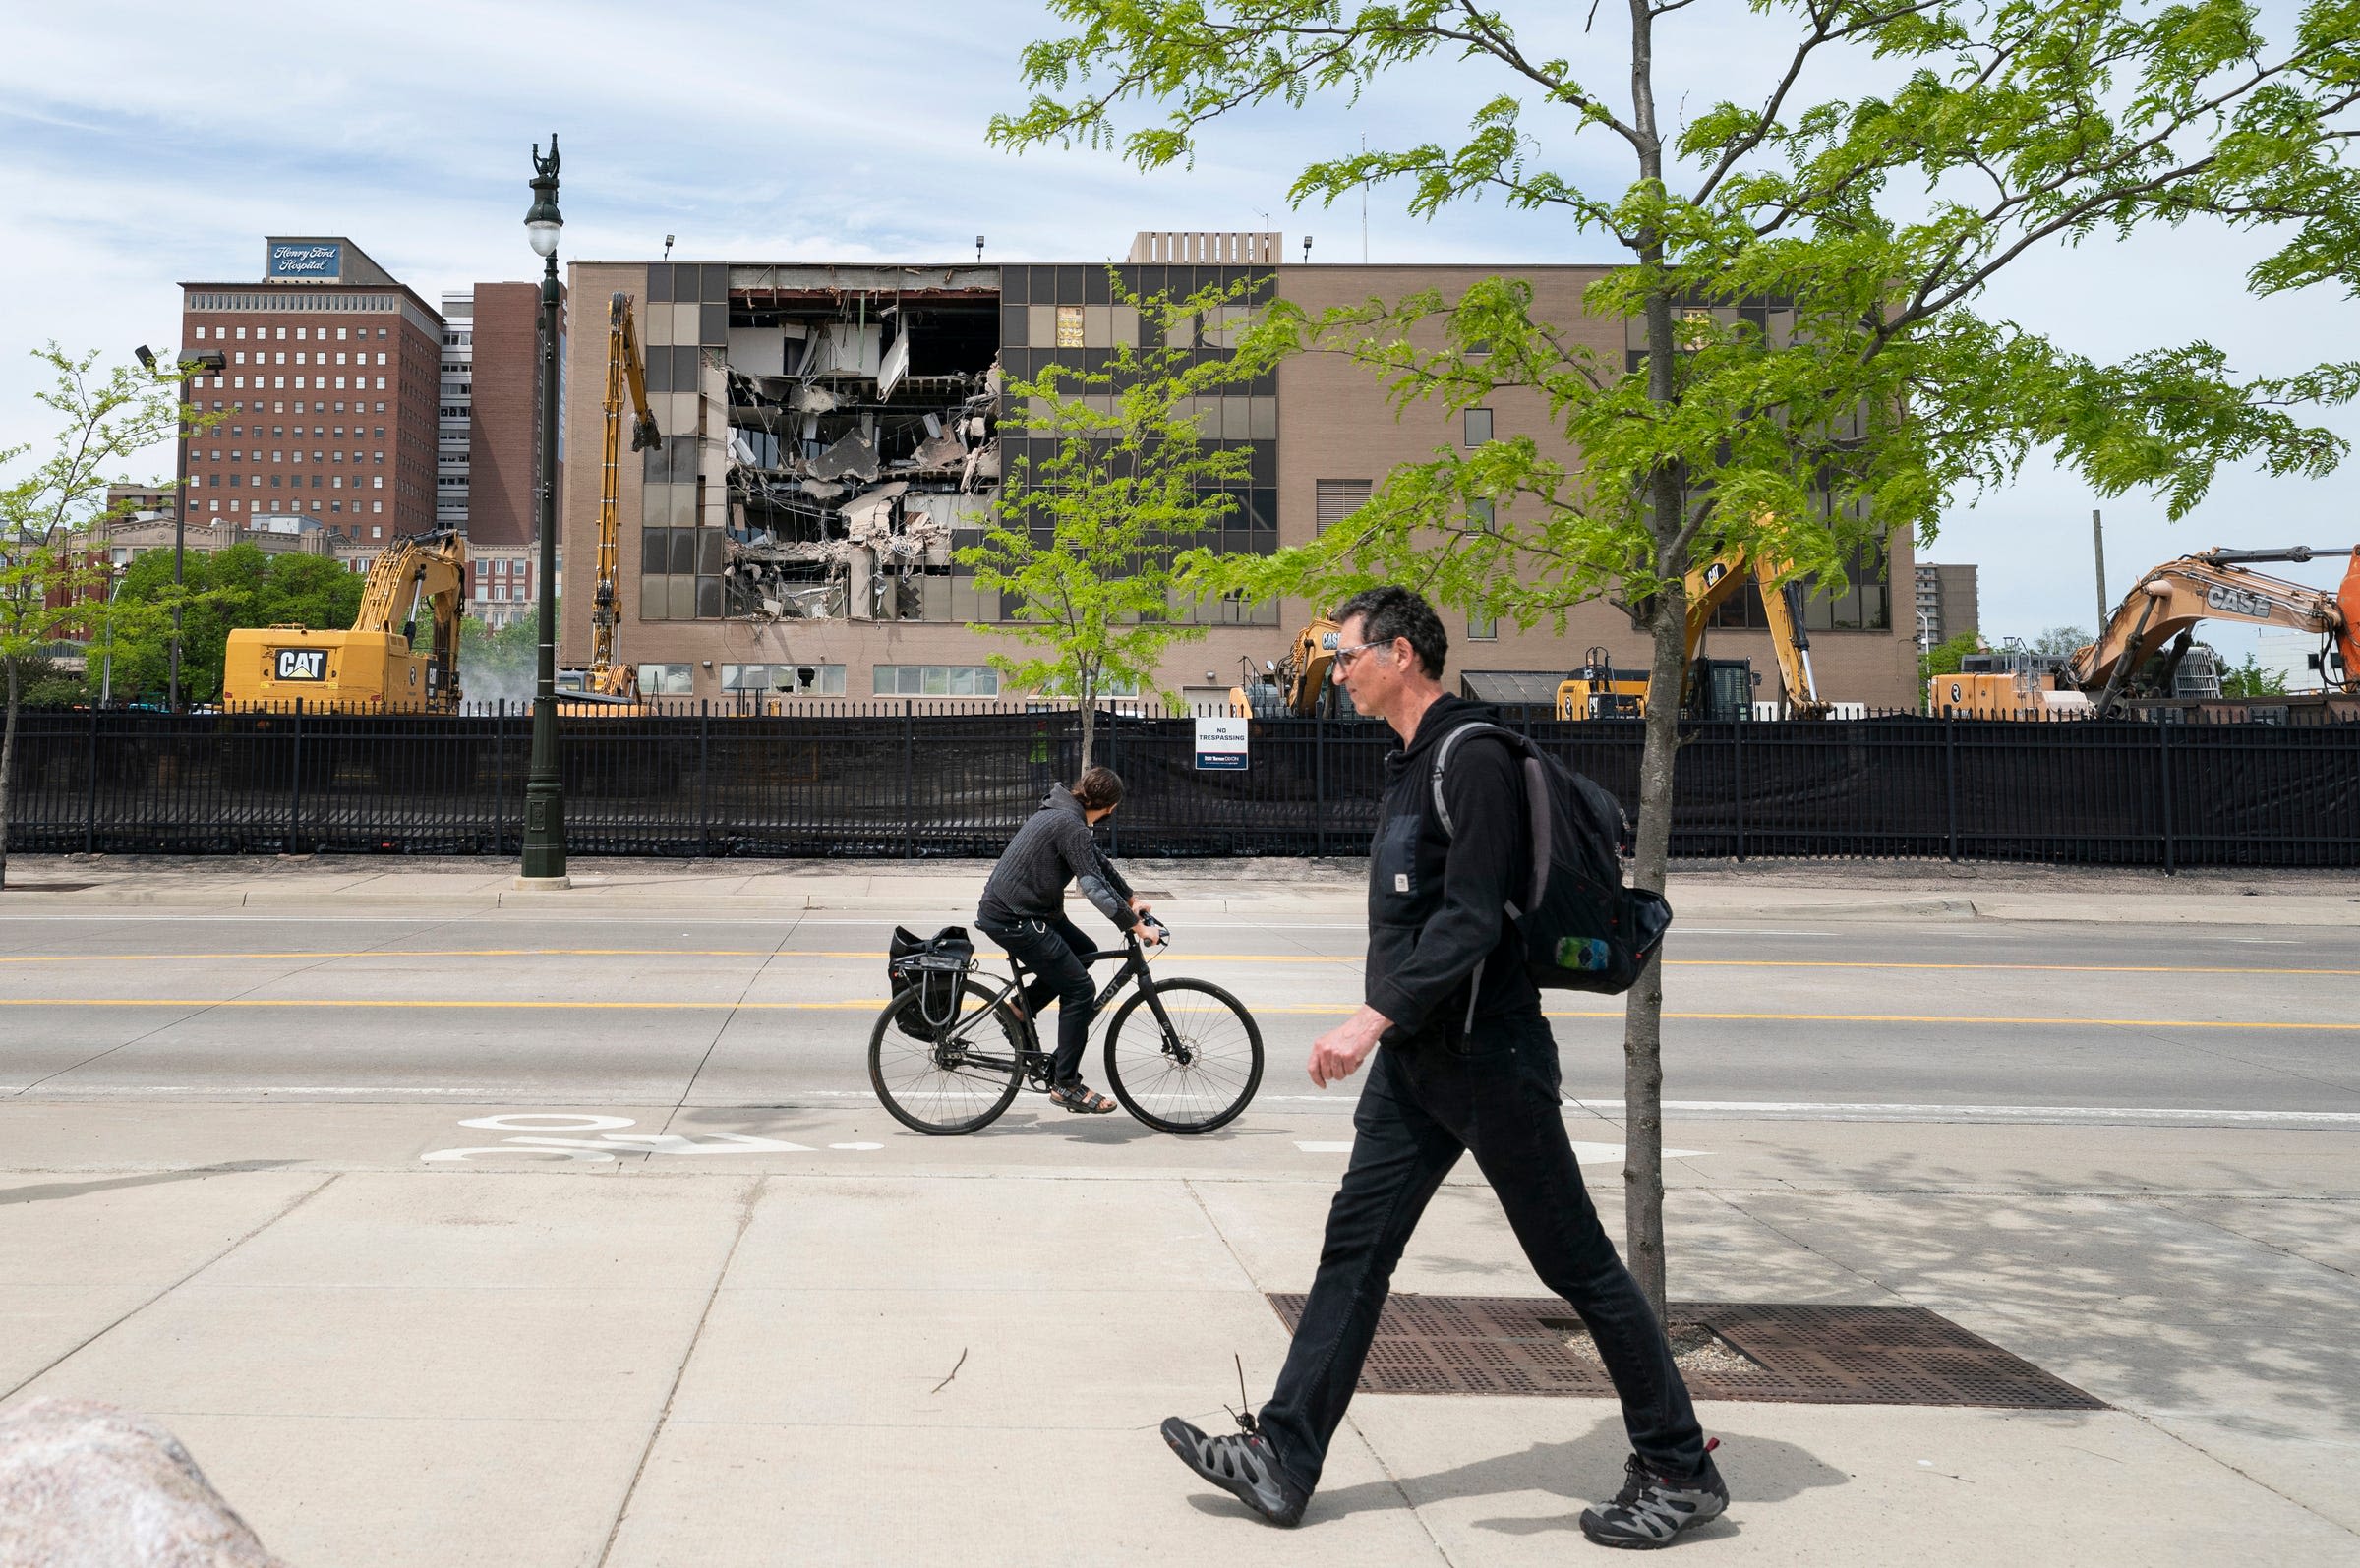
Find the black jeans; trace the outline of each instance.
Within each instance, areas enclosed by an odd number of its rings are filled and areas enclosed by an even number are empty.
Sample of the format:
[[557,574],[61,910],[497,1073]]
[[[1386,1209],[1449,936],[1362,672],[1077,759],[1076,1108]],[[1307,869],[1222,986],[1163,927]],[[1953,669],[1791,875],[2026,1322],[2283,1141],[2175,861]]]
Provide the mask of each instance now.
[[1704,1462],[1703,1436],[1663,1330],[1603,1229],[1583,1184],[1562,1117],[1560,1066],[1548,1023],[1538,1016],[1480,1024],[1463,1051],[1437,1045],[1378,1048],[1355,1113],[1356,1137],[1346,1173],[1331,1205],[1318,1273],[1272,1396],[1258,1418],[1281,1464],[1307,1489],[1317,1485],[1333,1431],[1342,1420],[1373,1338],[1394,1268],[1429,1200],[1464,1150],[1472,1152],[1542,1283],[1567,1301],[1590,1331],[1619,1395],[1634,1450],[1651,1468],[1677,1479],[1696,1474]]
[[977,927],[1000,944],[1024,966],[1037,977],[1022,993],[1028,1010],[1036,1021],[1050,999],[1059,1002],[1057,1043],[1054,1055],[1054,1082],[1062,1087],[1080,1082],[1080,1062],[1087,1046],[1096,994],[1087,966],[1079,956],[1097,951],[1081,930],[1062,914],[1008,922],[978,917]]

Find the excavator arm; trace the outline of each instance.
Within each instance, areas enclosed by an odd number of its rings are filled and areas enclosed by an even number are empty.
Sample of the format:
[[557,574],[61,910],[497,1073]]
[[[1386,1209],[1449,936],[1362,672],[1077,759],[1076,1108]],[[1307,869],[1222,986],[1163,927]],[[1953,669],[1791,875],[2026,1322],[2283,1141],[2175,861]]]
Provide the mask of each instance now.
[[460,617],[463,612],[465,569],[469,558],[464,539],[451,530],[398,538],[372,562],[352,630],[399,635],[406,645],[414,641],[418,603],[425,601],[433,629],[433,675],[429,690],[434,706],[455,708],[460,700],[457,662]]
[[[2165,562],[2142,577],[2112,612],[2098,640],[2075,651],[2067,668],[2071,681],[2086,692],[2094,692],[2094,707],[2100,717],[2109,712],[2144,666],[2168,646],[2183,652],[2196,625],[2211,617],[2313,632],[2324,638],[2323,683],[2347,690],[2360,689],[2360,552],[2296,547],[2278,551],[2211,551]],[[2302,561],[2335,553],[2352,556],[2339,590],[2332,592],[2287,581],[2249,569],[2250,561]]]
[[1801,587],[1784,563],[1752,554],[1743,545],[1733,545],[1688,571],[1684,582],[1686,602],[1684,668],[1693,669],[1713,613],[1749,577],[1758,586],[1789,707],[1796,718],[1826,718],[1832,705],[1817,698],[1810,662],[1808,634],[1801,617]]
[[604,695],[628,696],[633,682],[630,670],[615,663],[615,631],[620,618],[617,592],[620,541],[618,506],[622,408],[626,391],[632,407],[631,451],[660,448],[663,442],[647,397],[642,352],[637,339],[630,296],[618,291],[611,296],[609,356],[604,404],[604,425],[596,570],[593,589],[590,686]]

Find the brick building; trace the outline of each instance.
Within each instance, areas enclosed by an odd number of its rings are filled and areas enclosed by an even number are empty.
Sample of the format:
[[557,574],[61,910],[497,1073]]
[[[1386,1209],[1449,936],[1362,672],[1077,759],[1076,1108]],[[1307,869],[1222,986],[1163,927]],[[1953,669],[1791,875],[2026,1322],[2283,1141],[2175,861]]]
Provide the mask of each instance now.
[[427,530],[435,525],[436,427],[443,320],[440,315],[346,238],[275,236],[266,242],[266,276],[257,282],[183,282],[183,344],[189,351],[217,350],[227,359],[221,375],[192,378],[187,395],[222,421],[188,443],[186,495],[190,522],[238,528],[257,515],[300,515],[364,544]]
[[[662,451],[621,455],[618,651],[651,693],[711,697],[790,683],[813,695],[1000,696],[987,657],[1019,646],[969,628],[1003,616],[951,557],[986,524],[1004,462],[1052,450],[998,402],[999,376],[1031,377],[1051,361],[1086,363],[1138,333],[1137,314],[1113,304],[1104,263],[979,265],[579,261],[570,270],[575,298],[630,294],[638,312]],[[1198,409],[1209,439],[1248,449],[1250,475],[1212,548],[1262,553],[1304,541],[1356,507],[1395,465],[1426,460],[1438,445],[1528,435],[1568,458],[1538,397],[1505,395],[1463,418],[1428,406],[1395,412],[1376,379],[1333,357],[1305,356]],[[1435,288],[1449,297],[1499,267],[1286,264],[1278,234],[1141,234],[1121,273],[1127,288],[1152,295],[1253,277],[1308,311]],[[1889,584],[1912,581],[1909,539],[1893,539],[1887,559],[1859,562],[1846,595],[1808,601],[1820,696],[1897,708],[1915,704],[1914,623]],[[1449,618],[1451,685],[1465,675],[1549,689],[1592,645],[1610,648],[1618,665],[1644,663],[1644,642],[1622,611],[1599,602],[1572,610],[1564,634]],[[1216,602],[1190,608],[1207,636],[1170,649],[1159,685],[1210,699],[1283,650],[1315,606]],[[602,414],[597,398],[574,396],[565,412],[566,449],[591,454],[563,494],[560,538],[576,560],[595,560]],[[1541,312],[1605,355],[1630,353],[1622,323],[1586,318],[1580,296],[1603,266],[1523,266]],[[1779,680],[1757,594],[1749,588],[1723,608],[1709,642],[1715,657],[1751,659],[1767,700]],[[568,344],[567,381],[576,388],[604,385],[606,334],[579,333]],[[579,666],[589,655],[588,593],[564,603],[559,660]]]

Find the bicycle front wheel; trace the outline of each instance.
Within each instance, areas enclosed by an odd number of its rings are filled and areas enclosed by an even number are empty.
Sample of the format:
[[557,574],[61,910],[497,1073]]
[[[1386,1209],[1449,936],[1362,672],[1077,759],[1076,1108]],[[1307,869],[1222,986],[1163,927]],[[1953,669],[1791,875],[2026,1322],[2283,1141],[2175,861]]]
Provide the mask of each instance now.
[[1182,1134],[1208,1132],[1228,1123],[1244,1109],[1258,1089],[1265,1062],[1259,1027],[1248,1011],[1233,995],[1210,983],[1193,979],[1158,981],[1134,994],[1117,1014],[1108,1033],[1104,1056],[1107,1075],[1116,1097],[1138,1120],[1158,1131]]
[[913,986],[896,994],[876,1020],[867,1052],[872,1088],[889,1113],[912,1130],[934,1136],[974,1132],[996,1119],[1012,1101],[1022,1084],[1022,1029],[985,986],[966,979],[955,1016],[920,1039],[904,1031],[896,1019],[906,1006],[922,1018],[921,988]]

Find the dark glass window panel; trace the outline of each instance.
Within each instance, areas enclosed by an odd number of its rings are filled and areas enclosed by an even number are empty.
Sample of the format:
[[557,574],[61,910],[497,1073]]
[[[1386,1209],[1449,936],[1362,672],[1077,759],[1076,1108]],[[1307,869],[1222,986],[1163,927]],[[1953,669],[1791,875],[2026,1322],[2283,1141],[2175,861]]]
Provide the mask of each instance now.
[[723,579],[716,576],[699,576],[695,584],[696,602],[695,612],[698,619],[720,619],[723,613]]
[[695,530],[682,528],[667,530],[671,540],[669,569],[675,575],[692,573],[695,568]]
[[674,268],[670,263],[661,263],[650,264],[647,298],[649,303],[671,302],[674,297]]
[[702,267],[702,288],[700,298],[704,304],[726,304],[728,297],[728,267],[726,263],[710,263]]
[[1274,533],[1277,528],[1277,490],[1273,487],[1267,488],[1259,487],[1250,492],[1251,525],[1259,533]]
[[1086,269],[1080,266],[1067,265],[1056,268],[1057,288],[1055,304],[1079,304],[1083,302],[1083,275]]
[[671,356],[659,347],[648,350],[644,372],[647,389],[651,394],[668,393],[673,390],[671,382]]
[[1020,266],[1001,267],[1001,301],[1003,305],[1024,305],[1031,302],[1031,268]]
[[673,359],[673,390],[677,392],[691,392],[698,389],[698,370],[700,359],[698,348],[694,345],[675,345],[671,351]]
[[1083,304],[1102,305],[1111,303],[1111,288],[1107,269],[1103,266],[1092,266],[1084,269],[1083,283],[1084,289]]
[[1028,343],[1029,309],[1022,305],[1003,305],[1001,312],[1001,337],[1003,345],[1020,346]]
[[669,571],[669,543],[670,529],[650,527],[643,531],[642,561],[642,574],[660,574]]
[[720,574],[725,563],[725,536],[722,529],[701,528],[695,531],[698,543],[697,571],[702,574]]
[[728,309],[725,303],[706,303],[700,306],[700,344],[711,346],[727,346]]

